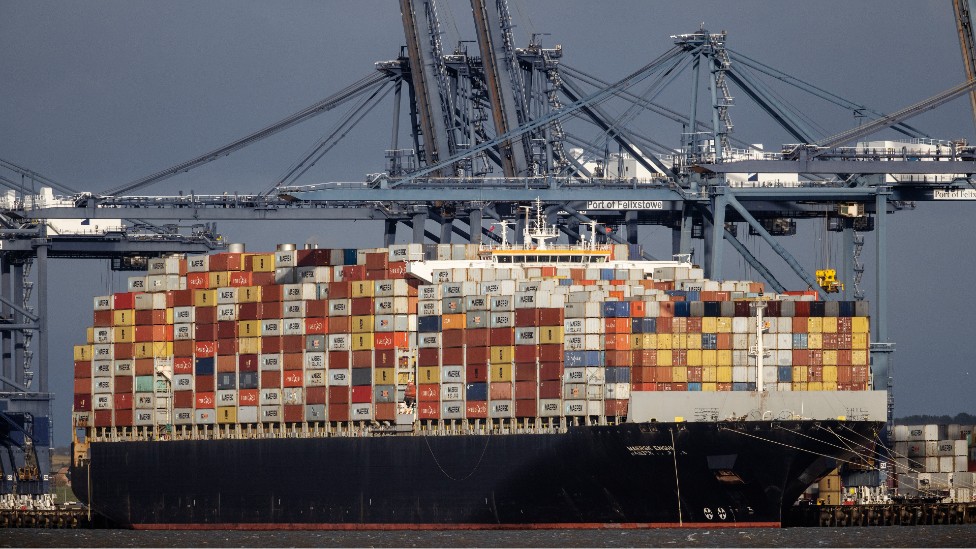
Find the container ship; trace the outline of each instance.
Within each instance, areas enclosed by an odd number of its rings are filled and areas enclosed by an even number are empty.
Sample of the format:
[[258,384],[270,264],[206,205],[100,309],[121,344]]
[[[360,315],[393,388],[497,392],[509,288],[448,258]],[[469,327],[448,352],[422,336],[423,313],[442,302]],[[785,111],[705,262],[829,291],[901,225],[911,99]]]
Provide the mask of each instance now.
[[840,464],[870,454],[886,419],[886,393],[870,390],[867,303],[819,300],[810,292],[766,294],[761,283],[707,280],[691,262],[642,260],[634,246],[602,244],[594,237],[574,245],[555,244],[556,230],[538,212],[524,230],[524,244],[509,244],[504,224],[500,245],[395,245],[382,249],[303,249],[281,244],[274,253],[247,253],[235,245],[226,253],[150,260],[146,275],[129,277],[127,291],[94,298],[94,318],[85,344],[74,346],[73,487],[82,502],[117,525],[134,528],[309,529],[779,526],[786,511],[806,488]]

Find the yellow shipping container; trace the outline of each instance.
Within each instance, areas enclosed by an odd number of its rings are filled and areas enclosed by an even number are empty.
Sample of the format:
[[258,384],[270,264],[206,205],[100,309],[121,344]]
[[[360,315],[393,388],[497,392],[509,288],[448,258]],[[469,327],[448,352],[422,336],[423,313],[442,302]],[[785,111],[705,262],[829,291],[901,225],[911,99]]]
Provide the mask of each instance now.
[[[659,349],[656,354],[657,362],[657,366],[666,366],[670,367],[672,364],[672,351],[669,349]],[[659,343],[661,338],[659,336]]]
[[822,390],[825,391],[837,391],[837,382],[832,382],[824,381],[822,384]]
[[218,406],[216,409],[217,424],[233,424],[237,423],[237,406]]
[[153,358],[153,344],[150,342],[140,342],[133,345],[133,357],[138,359],[139,358]]
[[173,355],[173,342],[152,342],[152,352],[154,357],[164,357]]
[[631,339],[631,349],[636,350],[649,350],[656,349],[657,343],[657,339],[656,334],[632,334]]
[[113,329],[113,342],[118,343],[130,343],[134,342],[134,335],[135,331],[134,327],[128,326],[118,326]]
[[807,327],[808,332],[813,333],[822,333],[823,329],[823,317],[809,317]]
[[352,350],[373,350],[374,336],[373,332],[366,332],[364,333],[357,333],[351,334],[351,346]]
[[405,385],[411,382],[412,372],[398,372],[397,376],[398,384]]
[[442,330],[463,329],[466,327],[466,314],[448,314],[446,315],[442,315]]
[[804,381],[805,382],[793,382],[792,385],[792,390],[795,391],[808,391],[808,383]]
[[165,317],[166,321],[166,324],[174,324],[174,309],[171,307],[166,309]]
[[194,305],[197,307],[212,307],[217,305],[216,289],[196,289],[193,294],[194,300]]
[[701,329],[702,333],[713,333],[717,332],[717,317],[702,317],[702,327]]
[[806,390],[811,391],[820,391],[824,390],[823,387],[823,383],[821,382],[808,382],[807,385],[808,389]]
[[237,303],[252,303],[261,301],[261,286],[245,286],[243,287],[239,287],[237,297]]
[[491,364],[490,371],[490,382],[512,382],[513,370],[512,364],[496,364]]
[[238,354],[261,354],[261,337],[242,337],[238,339]]
[[732,321],[730,317],[718,317],[716,320],[716,332],[721,333],[732,333]]
[[375,316],[371,315],[360,315],[351,317],[350,328],[352,333],[358,333],[373,332],[374,330]]
[[856,334],[865,334],[869,332],[869,321],[868,317],[852,317],[852,332]]
[[703,383],[713,383],[717,382],[718,378],[718,368],[715,366],[705,366],[702,370],[702,379]]
[[211,288],[222,288],[230,286],[230,272],[225,271],[209,272],[209,284]]
[[853,366],[864,366],[869,364],[868,356],[868,352],[865,350],[852,350],[851,357],[851,362]]
[[717,390],[717,384],[713,382],[703,382],[702,385],[702,391],[705,392],[716,392]]
[[719,366],[732,366],[732,350],[723,350],[721,349],[716,351],[716,364]]
[[823,346],[822,333],[809,333],[807,341],[807,349],[822,349]]
[[822,317],[822,329],[823,333],[837,333],[837,317]]
[[113,326],[134,326],[135,318],[134,310],[129,309],[113,310]]
[[[665,350],[669,351],[668,364],[670,364],[670,350],[673,346],[672,345],[672,335],[670,334],[662,333],[657,335],[657,346],[656,346],[658,350]],[[661,353],[658,353],[659,358]]]
[[558,344],[564,342],[564,328],[561,326],[546,326],[538,328],[539,338],[539,344]]
[[254,254],[252,257],[252,272],[274,272],[275,268],[275,262],[273,252],[268,254]]
[[837,366],[837,350],[823,350],[822,353],[824,366]]
[[[395,368],[376,368],[374,371],[374,384],[383,385],[391,385],[395,383],[396,377],[396,372]],[[428,383],[425,380],[424,383]]]
[[732,366],[720,365],[717,369],[717,382],[722,383],[732,383]]
[[701,349],[701,333],[689,333],[684,335],[684,347],[688,349]]
[[88,361],[92,360],[93,354],[93,345],[75,345],[73,348],[73,359],[76,361]]
[[702,355],[703,351],[696,349],[691,349],[687,351],[687,366],[702,366]]
[[852,349],[866,349],[869,347],[868,342],[869,344],[868,334],[864,333],[852,333]]
[[672,381],[679,383],[686,382],[688,381],[687,374],[687,368],[684,366],[672,366]]
[[702,351],[702,366],[717,366],[717,350],[711,349],[707,349]]
[[418,383],[438,383],[440,380],[439,372],[440,368],[435,366],[418,367]]
[[350,286],[350,294],[352,298],[365,297],[373,297],[375,285],[374,281],[370,280],[363,281],[353,281]]
[[86,330],[86,343],[91,344],[95,343],[94,342],[94,328],[89,326]]
[[824,365],[823,368],[822,381],[826,383],[832,382],[836,383],[838,379],[838,373],[836,365]]
[[[261,320],[249,320],[247,321],[238,321],[238,337],[247,338],[257,337],[261,336]],[[242,353],[244,351],[238,351]]]
[[514,354],[514,346],[491,346],[489,361],[493,364],[510,364],[513,362]]
[[792,371],[792,380],[794,383],[801,382],[807,382],[808,370],[808,366],[793,366]]

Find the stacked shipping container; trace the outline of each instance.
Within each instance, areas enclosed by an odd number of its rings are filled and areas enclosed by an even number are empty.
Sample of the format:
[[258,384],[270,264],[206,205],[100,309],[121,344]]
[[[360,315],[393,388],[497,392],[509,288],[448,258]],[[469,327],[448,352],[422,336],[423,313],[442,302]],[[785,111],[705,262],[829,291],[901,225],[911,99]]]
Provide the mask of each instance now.
[[[869,381],[867,304],[811,301],[808,295],[763,297],[760,283],[703,281],[699,268],[667,267],[648,272],[631,262],[625,267],[502,266],[478,261],[478,246],[402,246],[374,250],[296,250],[285,247],[272,254],[227,253],[153,260],[146,276],[131,277],[127,292],[97,298],[87,344],[75,346],[75,424],[80,427],[205,426],[375,421],[395,422],[414,398],[420,421],[531,418],[608,418],[615,422],[627,416],[630,391],[755,391],[758,372],[749,351],[757,345],[755,302],[766,302],[762,347],[769,352],[762,375],[767,390],[867,390]],[[408,275],[412,261],[465,261],[463,269],[435,262],[431,282]]]
[[893,449],[895,470],[899,494],[911,497],[944,496],[955,502],[974,502],[974,488],[976,484],[976,447],[973,434],[975,426],[954,424],[944,425],[928,424],[924,425],[896,425],[893,434]]

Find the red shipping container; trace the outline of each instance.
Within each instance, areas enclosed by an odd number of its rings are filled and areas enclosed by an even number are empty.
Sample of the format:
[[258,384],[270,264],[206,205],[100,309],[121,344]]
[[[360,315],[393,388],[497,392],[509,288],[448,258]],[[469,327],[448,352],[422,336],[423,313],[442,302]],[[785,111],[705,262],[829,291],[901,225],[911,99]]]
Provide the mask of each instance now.
[[212,375],[196,375],[195,378],[195,388],[198,393],[200,392],[213,391],[215,390],[215,377]]
[[327,387],[321,386],[315,387],[307,387],[305,390],[305,398],[306,404],[324,404],[327,402],[326,397]]
[[217,329],[217,337],[221,339],[230,338],[234,338],[238,336],[237,329],[238,325],[236,321],[219,321],[216,323]]
[[823,365],[812,365],[808,367],[807,382],[823,382]]
[[337,316],[328,318],[328,333],[333,334],[337,334],[350,333],[351,323],[351,317],[347,316]]
[[605,415],[610,416],[627,416],[628,412],[628,407],[629,401],[624,399],[609,399],[605,401]]
[[[127,393],[133,393],[134,379],[132,376],[118,376],[114,378],[115,382],[114,391],[116,394]],[[75,391],[80,393],[81,391]]]
[[359,297],[357,298],[352,298],[350,302],[350,314],[357,316],[374,314],[374,302],[373,298],[367,297]]
[[297,266],[329,266],[330,249],[309,249],[307,250],[298,250],[296,256],[297,262]]
[[366,265],[346,265],[341,268],[343,281],[349,282],[365,280],[366,276]]
[[608,350],[605,354],[605,363],[607,367],[626,367],[631,365],[631,352],[628,350]]
[[557,380],[545,380],[539,382],[539,399],[554,399],[561,398],[562,394],[562,382]]
[[179,340],[177,341],[173,341],[173,346],[174,356],[179,357],[192,357],[194,353],[194,349],[195,345],[193,340]]
[[539,357],[539,350],[537,346],[533,345],[515,345],[514,360],[517,364],[522,363],[531,364],[535,364]]
[[272,371],[266,370],[260,372],[260,388],[281,388],[281,371]]
[[230,287],[238,287],[253,286],[252,279],[253,273],[245,271],[240,272],[235,272],[231,273],[230,278]]
[[238,404],[241,406],[257,406],[259,403],[259,389],[242,389],[238,391]]
[[449,330],[441,332],[441,346],[444,348],[462,348],[466,342],[466,334],[467,330]]
[[539,318],[539,309],[531,308],[515,309],[515,327],[534,327],[540,325]]
[[539,376],[539,380],[556,380],[561,379],[563,372],[563,367],[561,362],[549,361],[544,361],[540,363]]
[[[672,381],[673,377],[673,371],[671,366],[661,366],[655,368],[655,373],[658,383],[668,383]],[[660,384],[659,389],[660,391]]]
[[94,410],[94,416],[93,427],[111,427],[113,418],[112,410]]
[[271,354],[280,353],[282,350],[282,341],[281,336],[261,336],[261,345],[260,349],[264,354]]
[[538,415],[538,405],[536,400],[522,399],[524,400],[516,400],[515,405],[515,416],[520,418],[535,417]]
[[121,394],[115,394],[113,402],[115,410],[127,410],[132,408],[132,393],[123,393]]
[[135,319],[135,324],[138,328],[138,326],[148,326],[152,324],[152,310],[136,310],[134,315]]
[[489,400],[512,400],[513,388],[511,382],[493,382],[489,384]]
[[351,297],[351,282],[343,280],[330,283],[329,286],[329,299],[343,299]]
[[130,409],[116,409],[115,412],[114,425],[118,427],[129,427],[133,426],[133,411]]
[[490,350],[490,347],[474,347],[468,346],[465,352],[466,360],[466,364],[471,365],[484,365],[488,363]]
[[327,319],[319,318],[306,318],[304,321],[305,334],[309,335],[320,334],[325,334],[329,333]]
[[539,324],[541,326],[562,326],[564,323],[564,308],[538,308]]
[[304,422],[304,405],[300,404],[296,405],[286,405],[284,407],[284,421],[290,423]]
[[466,367],[466,380],[468,383],[483,382],[487,381],[488,368],[487,365],[475,364],[471,364]]
[[382,421],[394,421],[396,418],[396,403],[389,402],[391,403],[377,403],[375,406],[375,419]]
[[198,392],[195,394],[194,405],[194,409],[214,409],[216,400],[213,392]]
[[460,366],[464,365],[465,355],[463,347],[452,347],[450,348],[444,348],[442,353],[441,366]]
[[218,356],[223,355],[229,356],[232,358],[237,352],[237,338],[233,339],[221,339],[217,340],[217,352]]
[[336,404],[331,402],[328,406],[328,417],[329,421],[340,422],[349,421],[349,407],[348,403],[342,403]]
[[[216,371],[220,373],[232,373],[237,371],[237,358],[235,354],[225,355],[220,354],[216,358]],[[220,342],[218,342],[218,347],[220,346]]]
[[351,388],[351,399],[352,403],[368,403],[372,401],[372,396],[373,386],[355,386]]
[[328,401],[330,405],[338,403],[341,404],[348,405],[350,401],[350,392],[349,387],[343,386],[330,386],[328,389]]
[[193,391],[173,391],[173,404],[174,408],[192,408],[193,406],[194,395]]
[[388,267],[388,262],[389,254],[385,252],[369,252],[365,254],[366,256],[366,262],[365,262],[367,270],[386,270]]
[[[259,304],[258,315],[258,320],[268,320],[281,319],[283,315],[283,307],[282,303],[278,301],[272,302],[263,302]],[[264,288],[270,288],[274,287],[279,288],[282,286],[268,286]]]
[[440,407],[438,403],[434,402],[418,402],[417,408],[418,414],[418,419],[439,419],[440,415]]
[[514,398],[519,399],[535,399],[537,396],[537,392],[539,388],[539,384],[534,381],[516,381],[514,393]]
[[[660,316],[656,319],[655,328],[655,332],[659,334],[666,333],[672,333],[673,318],[664,316]],[[667,302],[659,302],[659,305],[663,311],[665,305],[673,305]],[[672,315],[673,313],[673,306],[672,308]]]
[[244,354],[237,357],[238,368],[240,372],[258,372],[258,356],[253,354]]
[[[250,302],[248,303],[242,303],[238,305],[238,318],[240,321],[257,320],[259,315],[259,303]],[[251,334],[238,334],[242,336],[249,335]]]
[[391,279],[401,279],[406,277],[406,262],[390,262],[387,269],[388,277]]
[[562,363],[564,349],[562,344],[544,344],[539,346],[539,357],[541,362],[555,362]]
[[167,293],[172,297],[173,307],[185,307],[194,305],[193,290],[174,290]]
[[350,351],[329,351],[327,357],[327,369],[349,369],[350,365]]
[[378,332],[374,334],[374,340],[373,345],[374,349],[387,350],[391,350],[395,348],[394,339],[394,334],[391,332]]
[[74,378],[87,378],[92,376],[92,370],[91,361],[74,361]]
[[515,377],[516,381],[522,381],[535,382],[539,373],[540,365],[538,365],[534,362],[530,363],[517,363],[515,365]]
[[282,355],[283,359],[283,370],[302,370],[304,366],[304,353],[287,353],[287,352]]
[[[88,377],[84,378],[74,378],[74,394],[91,394],[92,390],[92,378]],[[118,385],[116,382],[116,387]]]
[[367,350],[358,350],[356,351],[351,351],[351,366],[354,368],[368,368],[372,366],[373,356],[373,351]]
[[467,401],[465,409],[465,417],[471,419],[483,419],[487,418],[487,414],[488,406],[486,401]]
[[[271,284],[273,285],[264,286],[261,291],[261,303],[268,303],[281,302],[283,295],[283,285]],[[280,319],[280,316],[276,317]]]
[[282,352],[288,353],[303,352],[305,349],[305,337],[302,335],[282,335],[281,348]]
[[217,328],[216,324],[208,323],[206,324],[198,322],[194,326],[194,339],[198,340],[217,341]]
[[489,339],[491,345],[510,346],[515,344],[514,337],[514,328],[491,328]]
[[135,296],[143,292],[120,292],[113,294],[113,309],[117,310],[134,309],[135,305]]
[[289,370],[284,372],[283,371],[282,381],[283,387],[303,387],[304,376],[303,372],[299,370]]
[[271,272],[256,272],[252,274],[252,286],[260,286],[264,287],[274,284],[275,273]]
[[134,374],[137,376],[147,376],[154,375],[155,372],[153,359],[149,358],[144,358],[140,359],[135,359],[134,364]]
[[75,394],[73,404],[73,411],[79,412],[84,411],[91,411],[92,405],[92,396],[86,393],[84,394]]
[[152,341],[157,342],[173,342],[173,335],[174,325],[153,325],[152,330],[153,330]]
[[194,341],[194,356],[200,358],[213,357],[216,353],[216,341]]
[[396,355],[395,350],[392,349],[374,350],[374,368],[391,368],[396,367]]
[[113,346],[114,356],[116,360],[127,360],[133,358],[134,354],[134,345],[130,343],[114,343]]
[[440,398],[440,384],[434,383],[430,384],[420,384],[417,393],[417,399],[421,402],[437,402]]
[[174,357],[174,374],[192,374],[194,367],[194,362],[192,358],[184,357]]
[[434,348],[420,348],[418,351],[418,356],[417,363],[419,367],[440,366],[440,349]]
[[698,366],[689,366],[686,373],[688,382],[702,382],[702,367]]
[[109,327],[113,326],[113,311],[109,310],[103,310],[101,311],[94,311],[93,316],[93,327]]

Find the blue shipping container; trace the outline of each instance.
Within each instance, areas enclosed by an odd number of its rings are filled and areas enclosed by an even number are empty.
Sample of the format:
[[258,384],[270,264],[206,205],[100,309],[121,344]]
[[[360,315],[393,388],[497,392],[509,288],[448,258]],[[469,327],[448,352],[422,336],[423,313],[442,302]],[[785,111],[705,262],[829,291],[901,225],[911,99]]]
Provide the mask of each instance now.
[[239,389],[257,389],[259,377],[257,372],[241,372],[240,376],[239,385]]
[[702,391],[702,383],[698,382],[689,382],[687,385],[687,390],[690,391]]
[[779,366],[777,370],[777,378],[779,382],[787,383],[792,381],[792,367],[788,366]]
[[343,249],[343,265],[357,265],[357,249]]
[[686,301],[679,301],[674,303],[674,317],[690,317],[690,303]]
[[195,359],[195,368],[194,370],[197,375],[213,375],[215,372],[215,359],[212,357],[201,357]]
[[441,332],[441,316],[435,315],[430,316],[419,316],[417,322],[418,322],[417,329],[418,332],[422,333]]
[[236,374],[232,372],[223,372],[217,374],[217,390],[227,390],[236,389]]
[[487,383],[482,382],[478,383],[471,383],[466,385],[466,400],[471,401],[483,401],[487,400]]

